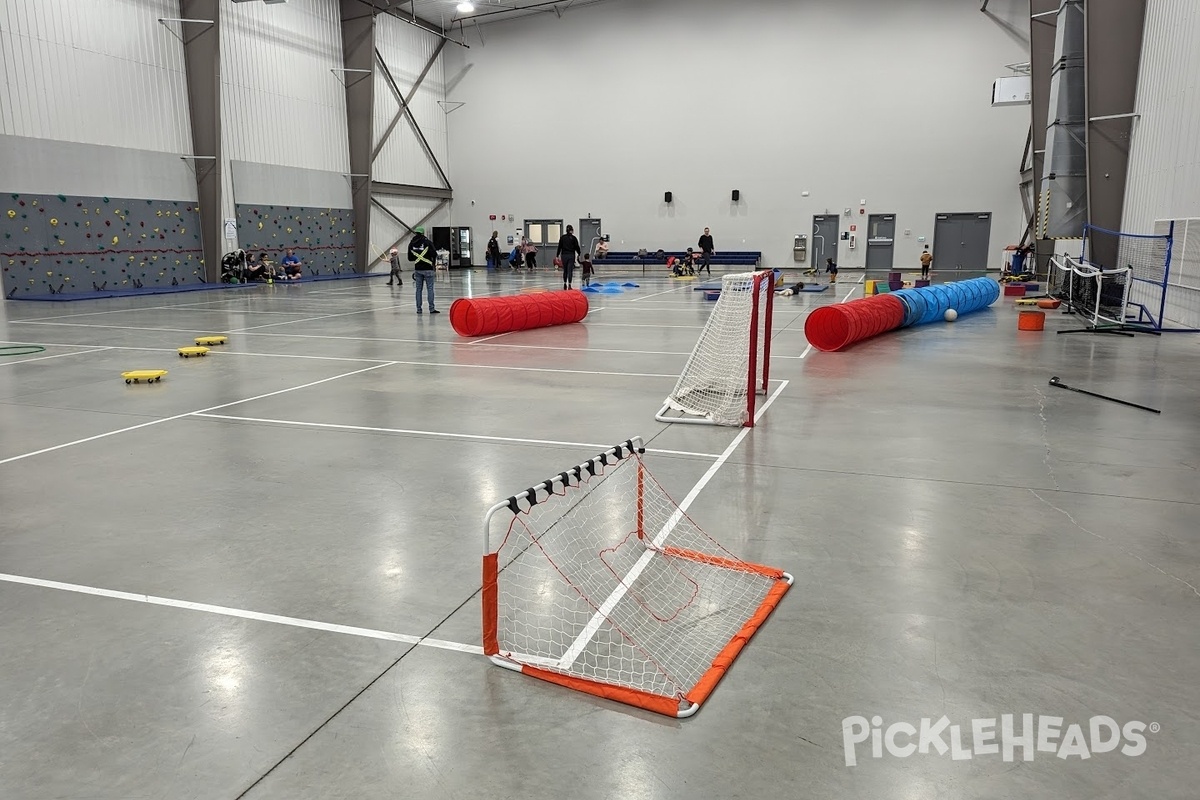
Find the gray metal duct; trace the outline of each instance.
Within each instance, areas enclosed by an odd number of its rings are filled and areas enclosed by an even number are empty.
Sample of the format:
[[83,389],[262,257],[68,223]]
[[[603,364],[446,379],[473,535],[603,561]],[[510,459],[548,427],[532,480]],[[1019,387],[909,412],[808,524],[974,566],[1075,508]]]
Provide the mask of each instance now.
[[1085,0],[1062,0],[1057,15],[1055,58],[1051,76],[1044,173],[1045,199],[1043,236],[1047,238],[1082,237],[1084,223],[1088,220],[1087,195],[1087,119],[1085,53],[1086,29]]

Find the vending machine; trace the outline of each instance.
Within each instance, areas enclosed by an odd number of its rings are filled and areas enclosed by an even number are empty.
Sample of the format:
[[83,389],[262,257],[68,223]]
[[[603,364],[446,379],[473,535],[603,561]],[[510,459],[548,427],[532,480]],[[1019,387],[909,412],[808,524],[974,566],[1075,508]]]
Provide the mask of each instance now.
[[432,240],[436,250],[440,251],[444,250],[450,253],[450,264],[452,268],[473,266],[473,252],[472,231],[471,227],[452,226],[448,227],[434,227],[432,231]]

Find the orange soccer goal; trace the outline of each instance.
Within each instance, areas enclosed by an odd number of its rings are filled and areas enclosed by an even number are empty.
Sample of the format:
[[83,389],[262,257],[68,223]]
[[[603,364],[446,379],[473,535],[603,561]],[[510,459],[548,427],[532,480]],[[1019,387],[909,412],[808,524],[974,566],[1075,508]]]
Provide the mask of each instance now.
[[686,717],[695,713],[792,584],[792,577],[783,571],[740,560],[701,530],[668,495],[644,466],[642,440],[634,438],[491,507],[484,520],[483,599],[483,652],[496,664],[567,687],[671,716]]

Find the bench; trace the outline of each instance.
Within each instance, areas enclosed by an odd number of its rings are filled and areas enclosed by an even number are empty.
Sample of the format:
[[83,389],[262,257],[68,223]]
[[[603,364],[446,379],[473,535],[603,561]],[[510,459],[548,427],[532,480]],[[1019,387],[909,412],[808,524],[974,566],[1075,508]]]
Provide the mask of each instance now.
[[[665,264],[667,257],[673,256],[679,259],[686,258],[686,251],[664,251],[663,258],[658,258],[656,249],[647,251],[646,256],[640,256],[637,251],[610,251],[603,259],[597,259],[597,264],[629,264],[633,265],[660,264]],[[762,257],[762,251],[717,251],[711,259],[712,265],[725,266],[742,266],[755,267],[759,265]]]

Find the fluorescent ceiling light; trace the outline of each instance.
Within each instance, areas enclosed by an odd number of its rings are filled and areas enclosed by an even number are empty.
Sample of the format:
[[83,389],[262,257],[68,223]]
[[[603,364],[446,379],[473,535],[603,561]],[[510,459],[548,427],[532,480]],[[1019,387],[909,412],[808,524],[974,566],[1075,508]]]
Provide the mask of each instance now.
[[472,13],[475,9],[474,5],[470,2],[460,2],[457,7],[458,12],[463,13]]

